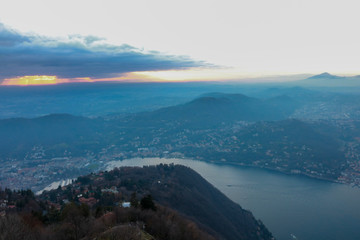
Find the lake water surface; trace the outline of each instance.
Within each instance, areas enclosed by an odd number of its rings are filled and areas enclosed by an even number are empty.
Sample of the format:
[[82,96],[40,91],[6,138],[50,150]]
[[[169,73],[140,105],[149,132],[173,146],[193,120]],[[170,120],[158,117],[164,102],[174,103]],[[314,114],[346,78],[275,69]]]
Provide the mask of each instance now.
[[215,164],[187,159],[140,158],[109,162],[108,170],[115,167],[152,165],[162,163],[170,163],[181,164],[192,168],[231,199],[252,212],[257,219],[261,219],[278,240],[283,240],[293,239],[292,234],[300,240],[360,240],[360,189],[340,184],[313,179],[306,177],[283,174],[261,169],[222,164]]

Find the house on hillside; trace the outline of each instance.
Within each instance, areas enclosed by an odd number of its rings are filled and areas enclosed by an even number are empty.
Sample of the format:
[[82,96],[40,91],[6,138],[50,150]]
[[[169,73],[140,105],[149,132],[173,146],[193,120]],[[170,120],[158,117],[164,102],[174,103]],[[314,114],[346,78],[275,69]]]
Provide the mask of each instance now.
[[90,207],[94,206],[97,202],[97,200],[93,197],[87,198],[81,197],[80,199],[79,197],[79,202],[87,205]]

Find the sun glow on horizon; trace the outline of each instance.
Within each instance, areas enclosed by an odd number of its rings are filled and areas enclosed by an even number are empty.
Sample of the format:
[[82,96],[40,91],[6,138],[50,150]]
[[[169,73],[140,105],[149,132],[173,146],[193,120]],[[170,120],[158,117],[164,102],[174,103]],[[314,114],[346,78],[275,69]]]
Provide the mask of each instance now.
[[4,80],[1,84],[1,85],[10,86],[21,86],[42,85],[51,85],[64,83],[75,82],[89,82],[93,81],[89,78],[77,78],[70,80],[71,79],[61,78],[56,77],[58,76],[40,75],[35,75],[31,76],[23,76],[14,78],[10,78],[4,79]]
[[5,79],[2,85],[18,85],[22,86],[35,85],[50,85],[52,84],[65,83],[70,81],[67,79],[58,79],[57,76],[39,75],[35,75],[33,76],[24,76],[20,77],[12,78]]
[[98,78],[85,77],[73,78],[59,78],[55,75],[40,75],[24,76],[4,79],[2,83],[0,81],[0,86],[25,86],[48,85],[64,84],[68,83],[93,82],[194,82],[209,82],[213,81],[217,82],[226,81],[233,81],[246,83],[265,82],[276,82],[298,80],[303,79],[306,74],[294,73],[289,73],[281,75],[267,72],[259,73],[245,72],[240,69],[232,68],[217,68],[213,69],[191,68],[193,69],[154,71],[144,71],[123,73],[116,77]]

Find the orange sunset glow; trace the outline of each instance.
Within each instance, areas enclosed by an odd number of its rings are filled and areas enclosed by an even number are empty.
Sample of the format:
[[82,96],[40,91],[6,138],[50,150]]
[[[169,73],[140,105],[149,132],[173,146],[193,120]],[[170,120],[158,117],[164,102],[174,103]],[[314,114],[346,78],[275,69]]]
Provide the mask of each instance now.
[[68,79],[59,79],[55,76],[40,75],[37,75],[33,76],[25,76],[14,78],[5,79],[2,85],[21,85],[25,86],[30,85],[47,85],[52,84],[63,83],[68,82]]
[[[4,79],[4,80],[0,85],[7,86],[21,86],[44,85],[52,85],[64,83],[87,82],[113,81],[124,81],[129,80],[144,81],[143,79],[136,79],[140,77],[138,75],[129,73],[119,77],[109,78],[93,79],[89,77],[75,78],[58,78],[57,76],[53,75],[54,76],[46,75],[23,76],[22,77],[10,78]],[[145,81],[149,80],[144,77]]]
[[[70,82],[70,81],[69,79],[59,78],[57,76],[39,75],[36,75],[32,76],[25,76],[5,79],[3,83],[0,85],[12,86],[10,85],[20,86],[41,85],[50,85]],[[91,78],[76,78],[72,80],[71,81],[71,82],[91,82]]]

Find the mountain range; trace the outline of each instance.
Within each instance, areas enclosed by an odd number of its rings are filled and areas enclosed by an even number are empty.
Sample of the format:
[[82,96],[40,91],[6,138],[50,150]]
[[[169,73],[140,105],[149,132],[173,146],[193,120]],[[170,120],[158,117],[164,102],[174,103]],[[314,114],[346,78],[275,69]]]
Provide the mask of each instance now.
[[[263,100],[246,96],[242,94],[208,93],[187,103],[179,105],[163,108],[150,112],[136,114],[134,118],[132,118],[132,125],[141,125],[145,126],[149,124],[163,124],[167,122],[176,122],[183,126],[194,128],[204,128],[215,127],[221,124],[225,124],[236,121],[272,121],[286,119],[295,109],[296,103],[286,96],[277,97],[269,99]],[[287,101],[282,101],[286,98]]]
[[306,79],[297,81],[291,82],[292,85],[296,85],[306,87],[315,87],[332,88],[337,87],[341,88],[352,87],[360,87],[360,75],[352,76],[341,76],[333,75],[327,72],[324,72],[324,73],[317,75],[312,76]]

